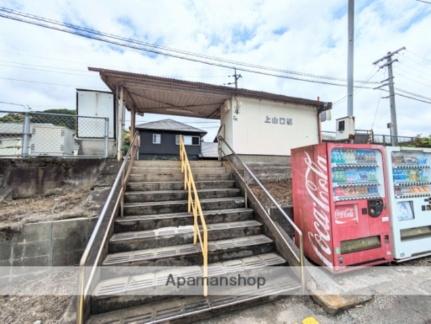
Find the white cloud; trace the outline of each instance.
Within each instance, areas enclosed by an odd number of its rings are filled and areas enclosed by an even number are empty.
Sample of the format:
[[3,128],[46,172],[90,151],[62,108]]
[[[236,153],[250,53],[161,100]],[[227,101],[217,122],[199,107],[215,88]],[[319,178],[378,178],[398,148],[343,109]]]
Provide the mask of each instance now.
[[[346,74],[347,28],[345,0],[305,1],[268,0],[238,1],[168,1],[83,1],[17,1],[2,1],[5,7],[16,7],[23,11],[93,27],[111,33],[178,48],[258,64],[344,78]],[[99,42],[0,18],[0,97],[2,101],[27,103],[36,107],[75,107],[75,88],[107,89],[96,73],[86,71],[89,65],[220,84],[230,81],[227,77],[231,71],[159,56],[147,55],[128,49],[116,49]],[[428,96],[431,79],[426,73],[431,72],[431,42],[426,40],[431,27],[431,6],[413,0],[371,1],[357,1],[355,59],[355,75],[357,79],[367,79],[375,69],[372,62],[387,52],[405,45],[408,50],[394,67],[397,85],[401,88]],[[323,100],[336,101],[345,95],[346,89],[243,73],[240,86],[314,99],[318,96]],[[387,99],[378,99],[383,93],[367,90],[356,90],[355,95],[355,112],[358,128],[368,129],[373,125],[376,131],[387,133],[386,124],[389,120],[389,104]],[[409,135],[431,133],[428,128],[431,115],[430,105],[397,97],[399,133]],[[346,99],[334,106],[333,117],[342,117],[346,111]],[[62,86],[14,81],[5,79],[33,80],[57,84]],[[197,123],[198,128],[210,125],[209,134],[214,136],[217,125]],[[334,122],[326,123],[323,128],[333,130]],[[386,77],[382,71],[373,80],[378,81]],[[159,117],[148,115],[143,120],[153,120]],[[30,64],[33,69],[24,69],[22,64]],[[52,72],[60,68],[63,73]],[[189,122],[190,118],[178,118]]]

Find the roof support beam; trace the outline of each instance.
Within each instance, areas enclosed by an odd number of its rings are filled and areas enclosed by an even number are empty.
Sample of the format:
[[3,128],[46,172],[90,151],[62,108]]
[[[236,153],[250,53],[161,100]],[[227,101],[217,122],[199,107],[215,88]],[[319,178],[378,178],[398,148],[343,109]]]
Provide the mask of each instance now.
[[136,113],[134,105],[131,110],[131,127],[130,138],[132,139],[135,133],[136,121]]
[[125,113],[124,104],[124,89],[122,86],[116,88],[118,104],[117,105],[118,109],[117,110],[117,130],[118,128],[117,135],[117,161],[121,161],[123,156],[122,149],[123,138],[124,118]]

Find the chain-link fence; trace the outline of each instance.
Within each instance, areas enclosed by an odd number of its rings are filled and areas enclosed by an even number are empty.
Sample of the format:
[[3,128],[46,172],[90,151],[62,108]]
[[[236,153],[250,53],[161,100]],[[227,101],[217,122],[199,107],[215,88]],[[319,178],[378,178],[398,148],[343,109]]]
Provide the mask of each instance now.
[[62,114],[56,113],[34,112],[0,111],[0,158],[22,158],[43,156],[64,157],[85,157],[104,158],[108,157],[109,151],[109,122],[107,118],[83,116],[79,116],[74,114]]

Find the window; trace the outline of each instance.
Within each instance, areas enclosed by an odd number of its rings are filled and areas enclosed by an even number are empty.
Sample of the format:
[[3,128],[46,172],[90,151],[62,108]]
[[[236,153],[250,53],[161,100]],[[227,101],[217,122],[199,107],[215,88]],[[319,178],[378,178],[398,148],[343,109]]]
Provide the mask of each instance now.
[[152,144],[161,144],[161,134],[153,134],[152,137]]
[[[200,145],[200,137],[198,136],[185,136],[183,135],[184,140],[184,144],[189,146],[191,145],[195,146]],[[179,136],[181,135],[176,135],[175,141],[177,146],[178,144],[179,146]]]
[[197,136],[193,136],[192,139],[192,145],[200,145],[200,137]]
[[339,121],[338,126],[338,131],[340,132],[344,132],[345,130],[345,121],[343,120],[341,121]]

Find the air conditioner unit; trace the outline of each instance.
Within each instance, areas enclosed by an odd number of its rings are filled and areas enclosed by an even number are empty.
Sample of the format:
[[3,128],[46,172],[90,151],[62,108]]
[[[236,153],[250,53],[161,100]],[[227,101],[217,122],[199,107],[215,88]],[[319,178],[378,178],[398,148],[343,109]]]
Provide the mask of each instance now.
[[354,117],[344,117],[336,120],[336,139],[339,140],[346,140],[351,138],[354,137],[355,133],[355,121]]

